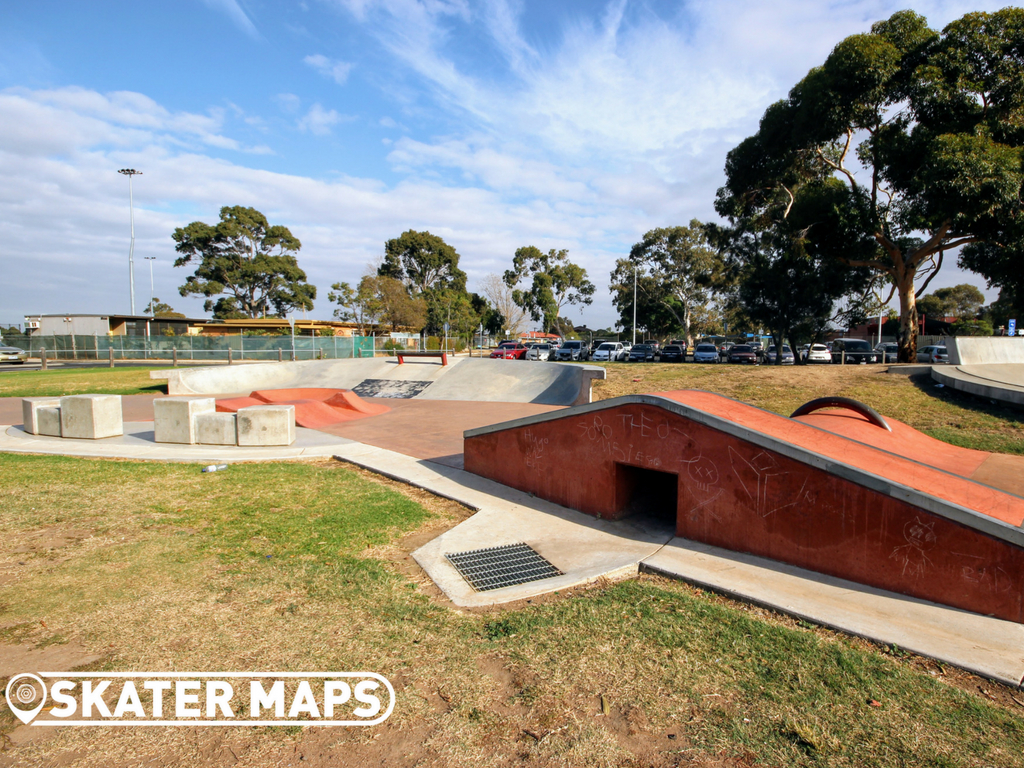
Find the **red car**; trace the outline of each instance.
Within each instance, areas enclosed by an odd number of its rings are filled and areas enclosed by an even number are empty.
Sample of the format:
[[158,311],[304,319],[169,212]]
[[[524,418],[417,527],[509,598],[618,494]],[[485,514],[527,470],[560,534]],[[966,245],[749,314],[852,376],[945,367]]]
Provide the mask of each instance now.
[[523,344],[512,342],[503,342],[495,349],[490,354],[490,358],[505,359],[515,359],[524,360],[527,352],[527,347]]

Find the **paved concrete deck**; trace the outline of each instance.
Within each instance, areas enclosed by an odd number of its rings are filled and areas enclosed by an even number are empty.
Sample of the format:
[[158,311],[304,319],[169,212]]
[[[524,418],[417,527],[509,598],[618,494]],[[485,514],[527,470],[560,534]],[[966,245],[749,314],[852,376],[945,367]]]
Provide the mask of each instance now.
[[[669,526],[603,521],[542,500],[458,469],[353,442],[338,451],[338,458],[464,503],[477,510],[477,514],[415,551],[412,556],[455,604],[469,608],[511,602],[603,578],[623,578],[642,570],[659,573],[775,609],[887,645],[894,644],[1015,687],[1024,680],[1024,625],[989,618],[766,560],[674,537]],[[475,592],[445,558],[445,554],[517,542],[528,543],[563,572],[563,576],[482,593]]]
[[28,434],[20,425],[0,426],[0,452],[78,456],[89,458],[116,458],[182,462],[227,463],[321,458],[330,457],[352,441],[313,430],[296,428],[296,441],[290,446],[247,447],[210,445],[194,445],[154,442],[153,421],[124,422],[124,435],[94,440],[62,438]]
[[987,399],[1018,407],[1024,407],[1024,364],[1018,363],[987,363],[989,364],[937,365],[932,368],[932,378],[943,385]]

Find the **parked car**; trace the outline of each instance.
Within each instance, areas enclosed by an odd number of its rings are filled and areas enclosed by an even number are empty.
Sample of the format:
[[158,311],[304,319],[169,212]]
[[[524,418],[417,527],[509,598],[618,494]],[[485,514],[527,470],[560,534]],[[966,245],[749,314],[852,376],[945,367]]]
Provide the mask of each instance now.
[[[783,345],[781,356],[781,365],[791,365],[795,364],[795,357],[789,345]],[[767,364],[776,364],[776,345],[770,345],[765,355]]]
[[694,348],[693,361],[696,363],[716,363],[720,362],[719,350],[717,346],[709,343],[699,344]]
[[918,362],[930,363],[931,364],[948,363],[948,352],[946,346],[930,345],[922,348],[918,350],[916,358]]
[[568,340],[555,350],[555,359],[562,361],[585,361],[588,357],[588,350],[585,342],[578,340]]
[[728,362],[732,364],[752,364],[756,365],[759,361],[757,356],[753,349],[750,345],[740,344],[731,347],[728,354]]
[[0,362],[19,364],[24,364],[28,358],[28,352],[19,348],[11,346],[0,345]]
[[808,345],[807,350],[802,353],[802,357],[808,364],[819,363],[831,363],[832,356],[827,347],[821,343]]
[[628,353],[623,344],[619,342],[604,342],[595,351],[592,356],[592,361],[605,361],[609,362],[614,361],[621,361],[625,360]]
[[724,342],[718,346],[719,353],[722,358],[727,359],[729,351],[735,344],[734,342]]
[[505,359],[524,360],[527,353],[528,349],[524,344],[514,342],[502,342],[499,346],[490,353],[490,358]]
[[636,344],[631,348],[628,357],[628,362],[653,362],[655,358],[655,349],[651,344]]
[[530,360],[545,361],[550,361],[553,351],[553,346],[549,343],[539,343],[530,346],[527,351],[526,359]]
[[875,351],[883,354],[880,362],[893,363],[897,362],[898,354],[898,345],[895,343],[881,343],[875,346]]
[[685,347],[675,344],[665,345],[661,352],[660,361],[663,362],[685,362]]
[[878,363],[883,355],[874,351],[868,341],[861,339],[848,339],[844,338],[832,341],[831,358],[831,363],[861,364]]

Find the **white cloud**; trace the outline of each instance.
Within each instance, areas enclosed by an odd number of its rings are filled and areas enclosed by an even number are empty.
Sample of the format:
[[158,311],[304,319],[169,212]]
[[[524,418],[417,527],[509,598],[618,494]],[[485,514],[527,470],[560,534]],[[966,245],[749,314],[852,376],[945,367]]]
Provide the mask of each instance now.
[[315,135],[322,136],[330,134],[333,126],[342,120],[342,116],[334,110],[326,110],[318,103],[314,103],[308,111],[298,122],[298,126],[300,130],[307,131]]
[[352,68],[353,64],[337,60],[333,60],[321,54],[316,54],[307,56],[303,59],[304,63],[312,67],[323,75],[332,79],[339,85],[344,85]]
[[275,96],[275,100],[281,109],[288,113],[294,113],[298,111],[301,105],[301,100],[299,96],[291,93],[282,93]]

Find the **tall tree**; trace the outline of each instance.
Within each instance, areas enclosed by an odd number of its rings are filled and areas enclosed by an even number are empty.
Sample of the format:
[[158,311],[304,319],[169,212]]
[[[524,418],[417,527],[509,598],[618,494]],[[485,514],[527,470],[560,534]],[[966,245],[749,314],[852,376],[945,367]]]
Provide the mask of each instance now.
[[[595,287],[588,278],[586,269],[568,260],[568,251],[552,249],[545,254],[532,245],[517,249],[513,261],[513,269],[504,272],[504,283],[513,290],[513,301],[530,315],[533,320],[542,322],[545,333],[553,331],[563,336],[571,327],[563,328],[563,307],[570,305],[591,305]],[[519,285],[525,278],[531,278],[528,289],[519,289]]]
[[506,284],[501,277],[495,274],[489,274],[484,279],[481,286],[483,296],[489,301],[494,310],[500,318],[497,327],[491,331],[505,335],[516,336],[525,329],[526,311],[513,300],[514,289]]
[[[637,272],[637,291],[642,290],[653,320],[669,315],[674,320],[674,325],[692,347],[694,320],[706,321],[710,311],[710,306],[723,275],[723,263],[719,254],[708,241],[704,225],[694,218],[687,226],[654,229],[646,233],[641,241],[632,247],[628,262]],[[618,265],[611,279],[616,286],[632,281],[632,275],[624,275]],[[638,311],[642,302],[638,295]]]
[[306,275],[298,266],[295,255],[301,248],[301,242],[283,225],[270,226],[265,216],[253,208],[224,206],[220,211],[220,222],[214,226],[197,221],[174,231],[175,250],[181,255],[175,260],[174,267],[195,266],[195,273],[178,289],[182,296],[194,295],[219,296],[216,302],[211,298],[204,303],[204,310],[213,311],[216,318],[241,316],[250,318],[265,317],[270,313],[282,317],[294,309],[312,309],[317,288],[306,283]]
[[384,259],[379,268],[379,275],[397,279],[409,286],[412,293],[421,293],[434,289],[449,289],[464,290],[466,285],[466,275],[459,267],[460,255],[441,238],[427,231],[419,232],[409,229],[398,238],[386,241]]
[[768,108],[757,132],[729,153],[726,166],[727,181],[716,206],[723,215],[772,206],[789,217],[799,196],[815,197],[819,216],[805,222],[809,247],[851,266],[868,268],[883,275],[900,301],[899,360],[914,360],[917,335],[916,298],[941,266],[945,253],[967,245],[960,263],[993,279],[1009,280],[1005,264],[1024,251],[1024,214],[1021,209],[1024,96],[1024,11],[1010,8],[991,14],[969,14],[937,33],[915,12],[901,11],[873,26],[870,33],[851,36],[838,44],[822,66],[814,69],[781,101]]

